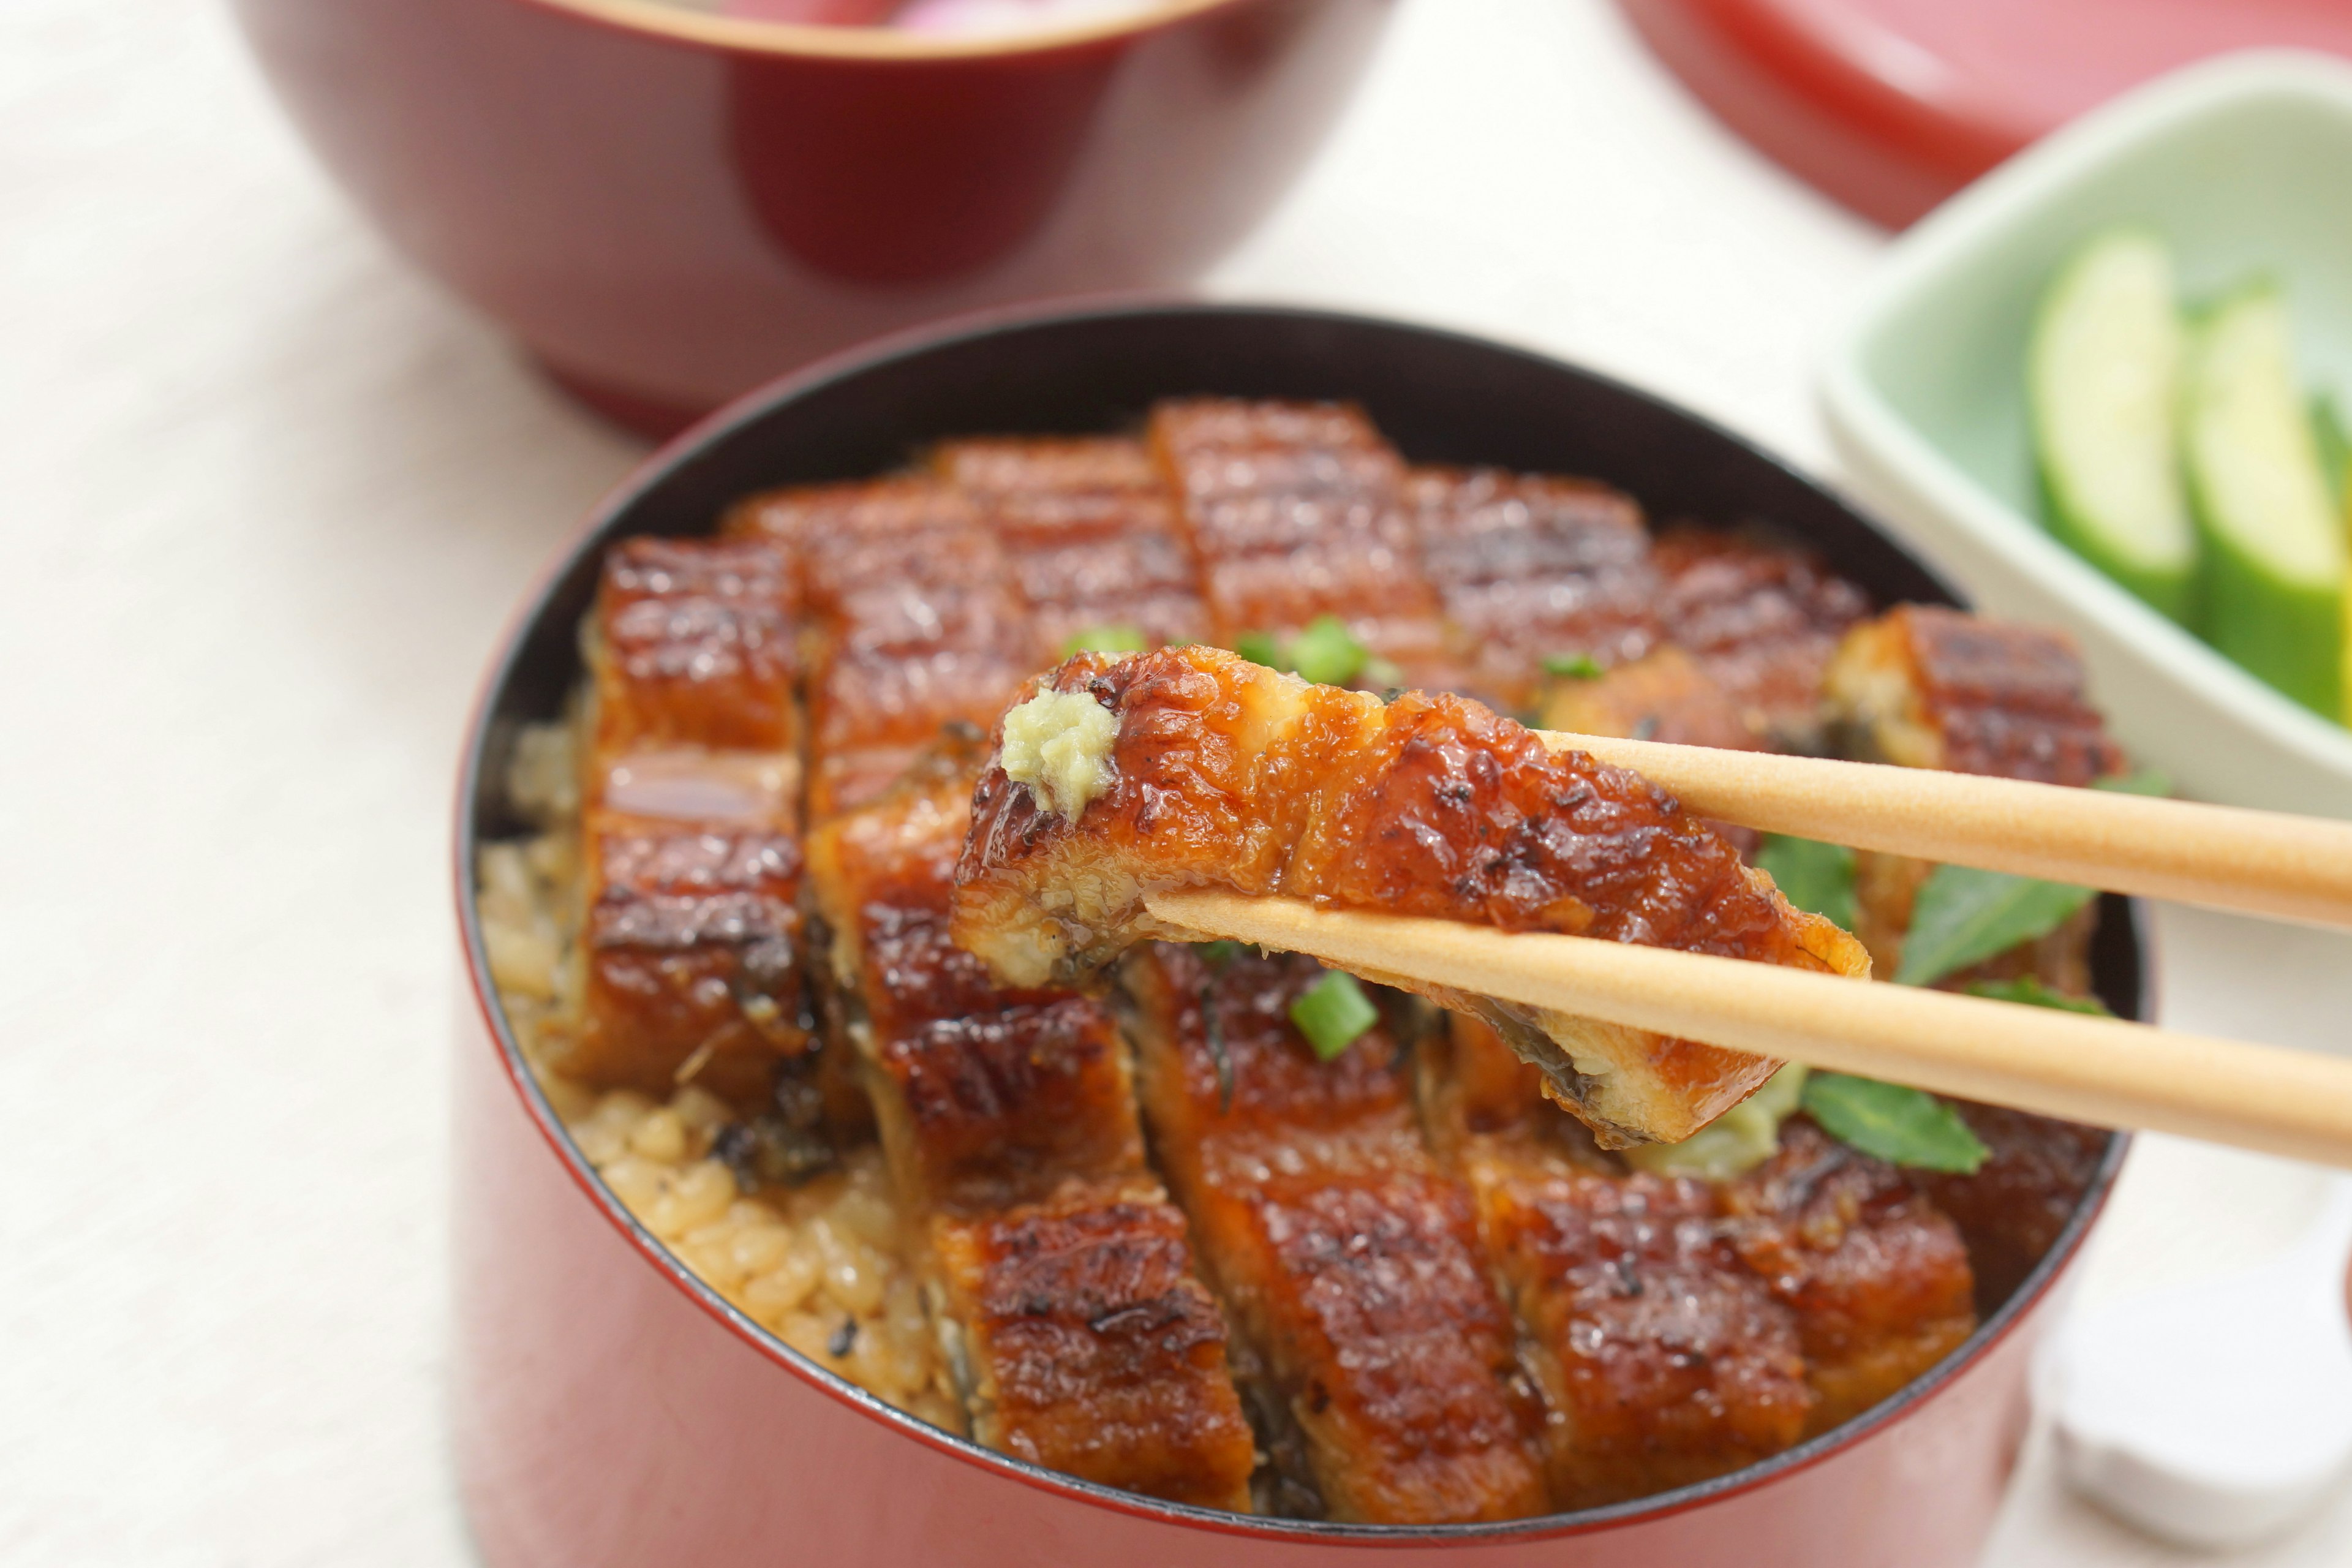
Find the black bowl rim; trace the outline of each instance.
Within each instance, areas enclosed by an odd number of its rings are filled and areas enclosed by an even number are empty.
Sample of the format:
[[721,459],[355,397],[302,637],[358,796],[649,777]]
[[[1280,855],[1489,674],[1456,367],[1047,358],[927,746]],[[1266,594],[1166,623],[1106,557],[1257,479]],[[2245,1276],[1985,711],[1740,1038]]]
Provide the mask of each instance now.
[[[1028,1486],[1119,1512],[1184,1527],[1303,1543],[1425,1545],[1576,1536],[1626,1527],[1714,1503],[1811,1468],[1908,1416],[1979,1363],[2037,1306],[2074,1258],[2112,1189],[2131,1139],[2114,1131],[2084,1194],[2047,1252],[1992,1314],[1931,1370],[1862,1415],[1761,1461],[1698,1483],[1605,1507],[1495,1522],[1401,1526],[1270,1519],[1150,1499],[994,1452],[907,1414],[801,1354],[698,1279],[615,1198],[572,1143],[523,1057],[493,986],[473,896],[479,799],[493,716],[534,628],[548,616],[556,591],[584,552],[599,546],[643,498],[709,447],[803,398],[876,368],[991,338],[1092,321],[1155,315],[1279,320],[1421,335],[1439,347],[1510,355],[1664,414],[1772,468],[1867,529],[1961,605],[1967,601],[1894,536],[1807,476],[1715,422],[1613,378],[1544,353],[1444,328],[1371,315],[1283,305],[1123,300],[986,310],[898,333],[840,353],[745,394],[656,450],[592,510],[510,619],[465,731],[451,869],[470,988],[498,1045],[503,1068],[541,1134],[576,1183],[655,1269],[753,1350],[831,1396],[937,1450]],[[2138,961],[2139,991],[2132,1016],[2152,1015],[2155,968],[2146,912],[2139,900],[2104,896],[2103,922],[2121,922]]]

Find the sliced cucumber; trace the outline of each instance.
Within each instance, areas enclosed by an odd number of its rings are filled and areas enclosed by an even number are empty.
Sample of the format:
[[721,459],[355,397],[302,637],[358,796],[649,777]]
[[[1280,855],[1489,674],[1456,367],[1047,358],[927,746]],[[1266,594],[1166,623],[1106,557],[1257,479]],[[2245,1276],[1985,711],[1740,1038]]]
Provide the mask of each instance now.
[[[2315,444],[2341,519],[2348,552],[2352,552],[2352,429],[2348,429],[2337,401],[2324,393],[2313,398],[2312,416]],[[2345,636],[2341,673],[2342,722],[2352,728],[2352,571],[2347,573],[2344,605]]]
[[2287,695],[2335,720],[2342,715],[2347,550],[2342,524],[2331,506],[2304,398],[2296,384],[2284,300],[2276,287],[2264,283],[2234,293],[2212,306],[2191,329],[2186,382],[2184,450],[2191,506],[2207,551],[2202,631],[2215,648]]
[[2325,393],[2313,395],[2311,412],[2315,442],[2331,493],[2339,508],[2352,503],[2352,431],[2348,431],[2336,402],[2332,396]]
[[2186,624],[2193,616],[2199,546],[2179,476],[2176,435],[2183,337],[2168,254],[2161,239],[2142,230],[2123,229],[2103,233],[2079,249],[2052,281],[2041,304],[2029,350],[2028,386],[2032,431],[2049,526],[2071,548],[2161,612]]

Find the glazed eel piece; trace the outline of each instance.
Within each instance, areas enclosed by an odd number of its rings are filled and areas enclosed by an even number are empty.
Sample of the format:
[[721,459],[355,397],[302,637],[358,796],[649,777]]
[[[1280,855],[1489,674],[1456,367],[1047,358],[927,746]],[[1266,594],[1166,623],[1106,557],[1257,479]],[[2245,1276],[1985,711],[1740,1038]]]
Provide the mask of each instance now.
[[971,438],[944,443],[930,455],[931,471],[970,498],[1003,547],[1013,576],[1032,613],[1037,668],[1052,664],[1073,637],[1104,628],[1130,633],[1144,646],[1193,643],[1208,637],[1207,611],[1195,589],[1192,561],[1177,529],[1172,494],[1141,440],[1114,437]]
[[919,1261],[949,1358],[980,1442],[1055,1470],[1162,1499],[1246,1511],[1255,1449],[1226,1364],[1224,1320],[1194,1273],[1185,1223],[1145,1163],[1128,1060],[1110,1016],[1097,999],[1048,989],[1002,990],[948,938],[952,868],[966,831],[975,760],[935,753],[877,801],[832,817],[811,836],[811,874],[815,905],[827,928],[837,1022],[864,1068],[896,1186],[926,1243]]
[[1766,1458],[1878,1402],[1955,1348],[1974,1328],[1969,1257],[1955,1226],[1894,1168],[1829,1142],[1801,1115],[1782,1124],[1780,1153],[1729,1182],[1632,1171],[1538,1093],[1537,1077],[1479,1020],[1458,1016],[1423,1048],[1422,1101],[1436,1147],[1474,1195],[1480,1238],[1517,1321],[1525,1355],[1551,1411],[1545,1443],[1553,1508],[1594,1507],[1699,1481]]
[[769,541],[791,552],[802,575],[809,731],[808,809],[814,822],[877,796],[951,724],[984,729],[1023,679],[1043,663],[1003,545],[965,493],[931,477],[917,476],[780,489],[749,498],[730,510],[722,527],[731,536]]
[[1629,496],[1597,481],[1477,468],[1422,468],[1411,472],[1404,487],[1428,576],[1441,595],[1444,614],[1469,650],[1469,688],[1509,708],[1526,707],[1541,687],[1546,659],[1581,658],[1604,670],[1643,658],[1662,638],[1657,605],[1660,585],[1640,507]]
[[[1639,658],[1597,673],[1570,673],[1549,680],[1539,711],[1545,728],[1557,731],[1741,751],[1764,750],[1768,741],[1736,700],[1700,663],[1678,645],[1664,643]],[[1746,860],[1752,861],[1762,837],[1748,826],[1711,821],[1709,825]]]
[[[1942,607],[1908,605],[1850,631],[1830,668],[1828,710],[1832,733],[1847,754],[1864,759],[2080,786],[2123,773],[2129,763],[2087,700],[2087,676],[2074,643],[2060,632],[1971,617]],[[2101,1130],[1973,1102],[1954,1102],[1991,1155],[1971,1177],[1925,1175],[1920,1184],[1959,1222],[1969,1240],[1982,1310],[2011,1294],[2056,1239],[2095,1173],[2109,1140]],[[1894,973],[1931,863],[1864,851],[1856,856],[1857,933],[1871,948],[1883,973]],[[2098,910],[2094,903],[2048,934],[1948,977],[1943,985],[2032,974],[2063,994],[2087,994],[2090,987],[2089,947]]]
[[[2074,642],[2061,632],[1973,616],[1947,607],[1911,605],[1855,626],[1844,637],[1828,671],[1825,704],[1832,737],[1844,754],[1859,759],[2079,787],[2126,772],[2127,762],[2087,700],[2087,677]],[[1857,931],[1884,974],[1896,973],[1916,897],[1934,869],[1930,862],[1864,851],[1856,862]],[[1951,983],[2032,973],[2070,994],[2089,991],[2087,946],[2096,909],[2093,906],[2045,938],[1951,978]]]
[[1155,405],[1148,425],[1150,450],[1176,501],[1178,526],[1192,554],[1214,642],[1229,647],[1247,633],[1282,637],[1328,615],[1346,622],[1357,641],[1395,668],[1385,682],[1450,688],[1465,679],[1439,595],[1425,572],[1414,521],[1407,507],[1405,465],[1360,410],[1348,405],[1181,398]]
[[1832,574],[1814,552],[1755,530],[1717,531],[1685,523],[1667,528],[1654,540],[1651,554],[1661,585],[1658,610],[1664,637],[1683,648],[1734,702],[1746,724],[1775,750],[1815,754],[1824,748],[1821,705],[1826,674],[1843,634],[1870,612],[1869,601],[1858,587]]
[[[1142,937],[1185,937],[1150,917],[1144,894],[1157,889],[1214,886],[1363,909],[1653,944],[1859,976],[1869,969],[1861,945],[1828,921],[1795,910],[1719,837],[1638,777],[1577,753],[1552,753],[1522,727],[1462,698],[1406,692],[1391,700],[1309,684],[1213,649],[1188,647],[1118,659],[1081,654],[1034,683],[999,725],[997,752],[974,796],[972,832],[959,867],[955,937],[1013,984],[1076,984]],[[1684,1139],[1754,1090],[1779,1064],[1700,1044],[1433,988],[1433,1001],[1486,1016],[1545,1071],[1548,1087],[1612,1145]]]
[[1511,1324],[1481,1263],[1466,1192],[1431,1160],[1413,1114],[1407,1064],[1391,1016],[1328,1061],[1319,1059],[1287,1016],[1290,1005],[1325,973],[1311,959],[1156,943],[1130,953],[1122,978],[1133,1012],[1142,1101],[1160,1163],[1200,1242],[1204,1268],[1237,1330],[1236,1365],[1256,1412],[1272,1467],[1260,1489],[1269,1510],[1351,1521],[1419,1523],[1517,1518],[1543,1511],[1545,1494],[1535,1442],[1541,1409],[1516,1364]]
[[793,565],[786,552],[762,542],[625,540],[610,550],[585,632],[592,693],[583,750],[584,901],[575,1018],[549,1039],[551,1060],[579,1081],[662,1095],[689,1080],[740,1105],[765,1097],[780,1070],[812,1067],[800,949],[797,734]]

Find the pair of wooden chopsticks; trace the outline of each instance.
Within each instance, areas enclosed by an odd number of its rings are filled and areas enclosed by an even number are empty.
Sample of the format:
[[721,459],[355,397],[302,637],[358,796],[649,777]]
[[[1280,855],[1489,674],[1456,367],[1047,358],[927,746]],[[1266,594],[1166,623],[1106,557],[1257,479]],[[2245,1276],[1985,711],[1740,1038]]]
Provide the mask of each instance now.
[[[1906,986],[1860,984],[1808,971],[1600,941],[1316,907],[1294,900],[1195,889],[1150,895],[1153,914],[1202,933],[1309,953],[1337,966],[1454,986],[1521,1003],[2098,1125],[2159,1131],[2352,1168],[2352,1059],[2169,1031],[2137,1024]],[[2304,922],[2352,927],[2352,824],[1924,770],[1548,733],[1545,743],[1637,771],[1698,814],[1769,832]]]

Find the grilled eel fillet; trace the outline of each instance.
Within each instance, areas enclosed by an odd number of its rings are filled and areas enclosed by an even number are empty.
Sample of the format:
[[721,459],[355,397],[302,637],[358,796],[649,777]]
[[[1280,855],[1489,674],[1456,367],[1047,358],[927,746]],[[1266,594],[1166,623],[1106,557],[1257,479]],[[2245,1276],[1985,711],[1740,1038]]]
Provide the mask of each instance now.
[[800,959],[797,720],[791,561],[762,542],[688,542],[647,538],[622,541],[608,554],[586,635],[593,693],[583,763],[584,900],[575,1018],[549,1040],[557,1066],[583,1082],[666,1095],[678,1081],[692,1080],[740,1104],[763,1097],[779,1068],[805,1065],[812,1042]]
[[[1677,645],[1664,644],[1641,658],[1597,675],[1563,677],[1550,682],[1540,710],[1543,725],[1552,731],[1740,751],[1763,750],[1766,741],[1742,709],[1697,660]],[[1710,820],[1709,826],[1751,863],[1762,838],[1753,828]]]
[[1683,524],[1664,530],[1653,542],[1651,558],[1663,585],[1657,609],[1664,637],[1687,651],[1738,707],[1746,722],[1777,750],[1815,754],[1822,750],[1822,694],[1826,673],[1843,635],[1869,612],[1869,602],[1857,587],[1829,572],[1818,555],[1754,531],[1717,531]]
[[[1308,684],[1211,648],[1191,647],[1117,659],[1081,654],[1028,689],[1083,694],[1115,718],[1106,786],[1073,821],[1047,808],[993,758],[974,795],[972,831],[958,868],[955,937],[1011,984],[1075,984],[1143,936],[1186,936],[1153,921],[1142,905],[1148,889],[1213,885],[1358,908],[1662,945],[1861,977],[1869,967],[1861,945],[1828,921],[1793,909],[1722,839],[1636,776],[1573,753],[1554,755],[1521,727],[1461,698],[1407,692],[1391,701]],[[1752,1091],[1779,1064],[1710,1046],[1436,988],[1417,987],[1445,1006],[1480,1014],[1544,1069],[1549,1088],[1611,1145],[1684,1139]]]
[[811,881],[831,939],[830,960],[847,1032],[863,1064],[897,1188],[926,1235],[929,1295],[980,1442],[1068,1474],[1169,1500],[1247,1511],[1255,1446],[1226,1367],[1224,1320],[1193,1272],[1184,1222],[1145,1164],[1127,1058],[1108,1014],[1092,998],[1047,990],[1003,991],[947,938],[952,868],[966,830],[972,771],[949,758],[932,758],[877,801],[831,818],[811,837]]
[[[2073,640],[2055,631],[1980,619],[1940,607],[1910,605],[1852,629],[1831,667],[1827,707],[1833,731],[1848,754],[1872,760],[2078,786],[2121,773],[2129,764],[2087,700],[2087,676]],[[1919,1184],[1959,1223],[1969,1240],[1981,1310],[2007,1298],[2054,1241],[2095,1173],[2108,1140],[2102,1130],[1962,1100],[1955,1106],[1991,1152],[1986,1163],[1970,1177],[1924,1175]],[[1895,972],[1930,862],[1864,851],[1857,856],[1857,931],[1885,973]],[[2050,933],[1938,983],[1951,985],[2031,973],[2062,992],[2083,995],[2090,991],[2089,946],[2097,914],[2094,904]]]
[[1097,627],[1129,630],[1147,647],[1198,642],[1208,637],[1208,613],[1195,588],[1193,562],[1177,529],[1173,496],[1140,440],[1118,437],[998,438],[950,441],[933,450],[931,471],[969,496],[1006,552],[1010,569],[1031,612],[1038,668],[1057,661],[1070,637]]
[[1505,706],[1522,707],[1535,696],[1548,658],[1580,656],[1604,669],[1643,658],[1662,637],[1657,611],[1660,586],[1640,508],[1630,497],[1597,481],[1477,469],[1424,468],[1412,470],[1404,486],[1428,575],[1442,595],[1445,615],[1469,651],[1471,687]]
[[809,731],[809,815],[814,822],[876,797],[952,723],[984,729],[1024,678],[1044,663],[1003,546],[968,495],[932,478],[912,477],[806,487],[763,493],[736,504],[722,525],[731,536],[769,542],[793,553],[802,578]]
[[1414,519],[1407,506],[1404,464],[1360,409],[1343,405],[1195,399],[1161,402],[1151,411],[1147,436],[1151,456],[1176,500],[1177,524],[1192,554],[1214,641],[1227,647],[1247,633],[1284,634],[1331,615],[1347,623],[1357,641],[1398,668],[1406,685],[1450,688],[1464,679],[1439,594],[1424,569]]
[[1467,1194],[1432,1162],[1414,1120],[1400,1043],[1388,1026],[1371,1028],[1332,1061],[1318,1061],[1286,1012],[1324,971],[1300,955],[1208,957],[1192,947],[1159,943],[1130,954],[1124,979],[1133,1003],[1143,1104],[1161,1165],[1200,1241],[1203,1263],[1244,1341],[1270,1454],[1298,1456],[1300,1476],[1335,1520],[1400,1523],[1505,1519],[1541,1512],[1545,1496],[1534,1441],[1539,1408],[1516,1366],[1511,1325],[1480,1262]]
[[[1905,605],[1848,632],[1829,670],[1825,704],[1832,737],[1846,754],[1865,760],[2074,786],[2122,773],[2127,763],[2087,700],[2087,677],[2074,643],[2061,632],[1979,618],[1941,606]],[[1918,893],[1935,868],[1929,861],[1864,851],[1856,861],[1857,931],[1884,973],[1895,973]],[[2096,910],[2086,909],[2051,935],[1953,978],[1953,983],[2034,973],[2062,991],[2081,994],[2089,989],[2087,950]]]
[[1554,1508],[1594,1507],[1703,1480],[1766,1458],[1874,1404],[1954,1348],[1973,1328],[1969,1260],[1955,1226],[1892,1168],[1829,1142],[1801,1117],[1784,1125],[1781,1154],[1729,1184],[1630,1172],[1538,1094],[1535,1077],[1482,1022],[1461,1016],[1423,1049],[1422,1102],[1437,1149],[1473,1193],[1482,1243],[1518,1322],[1525,1353],[1550,1407],[1545,1445]]

